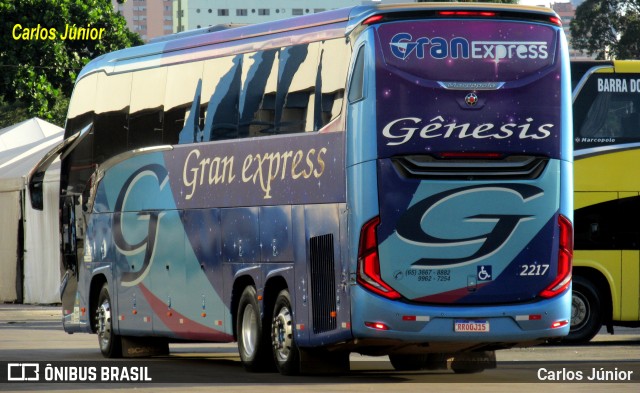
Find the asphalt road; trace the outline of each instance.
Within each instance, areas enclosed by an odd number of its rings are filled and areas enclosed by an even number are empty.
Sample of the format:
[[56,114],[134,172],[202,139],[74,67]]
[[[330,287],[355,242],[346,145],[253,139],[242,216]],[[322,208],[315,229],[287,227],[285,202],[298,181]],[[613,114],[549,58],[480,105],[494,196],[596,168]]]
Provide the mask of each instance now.
[[[66,372],[74,368],[84,381],[74,383],[32,382],[13,382],[0,384],[0,391],[102,391],[116,389],[134,389],[145,392],[169,391],[274,392],[419,392],[427,391],[476,392],[482,391],[501,392],[566,392],[619,392],[640,390],[640,329],[616,328],[616,334],[611,336],[602,331],[590,344],[579,346],[543,346],[497,351],[498,368],[477,374],[461,375],[448,370],[413,372],[395,372],[386,357],[351,356],[351,372],[346,375],[285,377],[276,373],[254,374],[246,372],[241,365],[235,344],[171,344],[171,355],[146,359],[120,360],[104,360],[100,354],[95,335],[83,334],[69,335],[62,330],[59,307],[0,304],[0,380],[6,380],[9,367],[16,367],[14,363],[39,364],[39,376],[44,376],[47,365]],[[122,373],[124,368],[129,370],[131,380],[134,372],[139,372],[138,378],[146,377],[151,382],[105,383],[86,381],[93,371],[99,376],[103,368],[112,368]],[[587,380],[595,371],[601,375],[606,372],[620,380],[615,382],[594,382]]]

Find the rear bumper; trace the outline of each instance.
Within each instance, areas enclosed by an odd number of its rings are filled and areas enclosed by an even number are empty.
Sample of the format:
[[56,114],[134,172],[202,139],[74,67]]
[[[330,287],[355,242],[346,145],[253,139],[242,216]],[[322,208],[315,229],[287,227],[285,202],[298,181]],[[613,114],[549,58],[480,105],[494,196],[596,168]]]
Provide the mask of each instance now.
[[[352,298],[352,332],[355,339],[369,342],[378,340],[382,342],[390,340],[407,344],[429,344],[437,342],[464,343],[468,346],[489,346],[493,344],[505,347],[539,342],[566,336],[569,332],[569,324],[553,329],[552,324],[559,321],[570,321],[571,311],[571,289],[556,297],[526,304],[487,306],[442,306],[409,304],[385,299],[369,292],[358,286],[353,286],[351,290]],[[483,320],[489,323],[489,332],[454,332],[454,324],[456,320]],[[389,329],[385,330],[365,326],[366,322],[383,323]]]

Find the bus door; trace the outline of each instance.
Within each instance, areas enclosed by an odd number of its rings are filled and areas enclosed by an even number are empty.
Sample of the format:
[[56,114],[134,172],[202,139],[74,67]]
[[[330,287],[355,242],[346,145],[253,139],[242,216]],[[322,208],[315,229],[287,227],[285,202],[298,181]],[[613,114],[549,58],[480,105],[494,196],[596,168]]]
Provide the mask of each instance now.
[[558,265],[558,249],[561,173],[570,170],[571,155],[563,156],[563,107],[569,107],[568,99],[563,100],[561,81],[568,77],[563,70],[565,58],[559,27],[548,20],[544,23],[473,17],[462,23],[454,17],[384,23],[377,27],[376,80],[378,143],[378,188],[380,216],[377,229],[381,278],[403,297],[418,302],[436,304],[491,304],[528,301],[534,299],[562,273]]
[[79,222],[77,218],[82,216],[80,201],[80,195],[62,195],[60,206],[61,206],[61,220],[60,224],[61,240],[62,267],[65,272],[61,282],[61,299],[65,317],[70,313],[74,312],[74,322],[77,323],[77,313],[73,309],[77,307],[76,303],[79,275],[79,260],[82,256],[84,232],[81,221]]

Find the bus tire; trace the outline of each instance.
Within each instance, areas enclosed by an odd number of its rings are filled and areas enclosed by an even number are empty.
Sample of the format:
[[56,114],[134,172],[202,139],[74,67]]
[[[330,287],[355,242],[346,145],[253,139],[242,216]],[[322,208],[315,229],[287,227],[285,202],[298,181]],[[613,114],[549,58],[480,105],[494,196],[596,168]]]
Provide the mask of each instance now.
[[273,357],[277,368],[280,373],[284,375],[297,375],[300,371],[300,354],[295,339],[295,324],[292,311],[291,300],[288,290],[284,289],[278,295],[274,307],[271,332],[271,338],[273,350]]
[[585,343],[591,340],[599,331],[602,325],[602,305],[597,287],[589,280],[580,276],[573,276],[572,303],[572,308],[570,330],[568,336],[564,338],[563,342],[574,343]]
[[239,301],[237,313],[237,332],[238,348],[243,366],[248,372],[264,372],[273,370],[273,364],[269,346],[270,342],[268,332],[263,330],[263,326],[255,288],[252,286],[247,286],[244,290]]
[[112,305],[107,283],[104,283],[98,297],[98,304],[96,312],[96,332],[98,335],[98,339],[101,352],[105,358],[118,358],[122,357],[122,346],[121,337],[114,332],[113,324]]

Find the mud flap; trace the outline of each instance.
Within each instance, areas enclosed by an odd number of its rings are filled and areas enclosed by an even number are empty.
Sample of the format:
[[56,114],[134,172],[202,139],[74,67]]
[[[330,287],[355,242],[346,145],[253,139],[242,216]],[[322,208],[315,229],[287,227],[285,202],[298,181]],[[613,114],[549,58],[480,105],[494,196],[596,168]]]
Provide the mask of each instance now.
[[122,345],[122,353],[123,357],[128,358],[145,357],[167,355],[169,354],[169,346],[167,340],[151,337],[121,337]]

